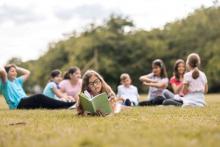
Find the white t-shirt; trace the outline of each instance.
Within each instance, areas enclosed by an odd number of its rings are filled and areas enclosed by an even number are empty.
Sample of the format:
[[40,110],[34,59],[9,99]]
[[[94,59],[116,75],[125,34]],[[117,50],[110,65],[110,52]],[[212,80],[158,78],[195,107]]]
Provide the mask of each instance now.
[[192,75],[193,71],[189,71],[191,72],[188,72],[184,74],[184,78],[183,83],[185,84],[189,84],[188,91],[189,89],[189,93],[198,92],[203,92],[204,94],[205,90],[205,86],[207,83],[207,79],[205,74],[201,71],[199,71],[199,77],[197,79],[193,79]]
[[[163,93],[164,88],[149,87],[148,98],[150,100],[158,96],[162,96],[162,91]],[[165,83],[166,85],[167,86],[168,86],[169,80],[168,78],[163,78],[156,76],[155,77],[153,73],[152,73],[148,75],[148,78],[161,83]]]
[[119,85],[117,89],[118,91],[117,96],[120,97],[124,98],[125,99],[129,99],[132,103],[133,101],[136,105],[138,104],[138,100],[139,96],[138,91],[136,86],[131,85],[128,87],[123,86],[125,85]]

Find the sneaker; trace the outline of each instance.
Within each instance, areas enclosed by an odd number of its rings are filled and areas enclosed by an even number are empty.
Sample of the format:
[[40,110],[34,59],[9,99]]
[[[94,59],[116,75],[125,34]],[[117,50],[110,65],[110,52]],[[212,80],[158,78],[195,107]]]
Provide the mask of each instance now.
[[69,110],[76,109],[77,105],[76,107],[76,102],[75,104],[71,106],[68,108]]

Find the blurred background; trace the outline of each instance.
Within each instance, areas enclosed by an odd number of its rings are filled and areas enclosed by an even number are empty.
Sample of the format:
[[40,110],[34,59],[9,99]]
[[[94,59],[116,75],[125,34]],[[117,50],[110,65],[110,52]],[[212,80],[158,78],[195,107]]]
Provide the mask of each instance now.
[[50,72],[54,69],[61,69],[64,73],[70,66],[78,66],[84,72],[88,69],[94,69],[98,71],[112,87],[114,91],[119,83],[119,77],[121,73],[126,72],[130,74],[134,85],[138,86],[141,92],[145,91],[138,79],[141,75],[146,74],[151,72],[151,64],[154,59],[161,58],[165,63],[170,78],[173,73],[173,66],[176,60],[180,58],[185,60],[188,54],[194,52],[199,53],[202,61],[201,69],[205,72],[208,78],[209,88],[210,93],[220,92],[220,20],[220,3],[216,0],[165,0],[150,0],[146,1],[142,0],[129,1],[123,0],[113,0],[109,1],[93,0],[72,1],[66,0],[40,0],[36,1],[26,0],[0,0],[0,63],[2,66],[9,63],[13,63],[31,70],[32,74],[30,78],[25,85],[27,91],[33,93],[42,89],[48,81]]

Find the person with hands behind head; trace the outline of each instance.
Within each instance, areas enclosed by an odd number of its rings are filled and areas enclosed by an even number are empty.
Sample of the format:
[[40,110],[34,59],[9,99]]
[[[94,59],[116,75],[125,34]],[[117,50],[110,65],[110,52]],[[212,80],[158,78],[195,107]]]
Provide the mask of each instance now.
[[[30,71],[26,69],[17,66],[13,64],[9,64],[9,65],[0,68],[0,78],[1,76],[0,83],[0,90],[4,97],[10,109],[35,109],[42,108],[49,109],[53,109],[68,108],[74,104],[74,103],[63,102],[58,100],[52,99],[42,94],[33,95],[31,96],[27,96],[23,88],[23,86],[24,82],[28,79],[30,75]],[[22,75],[18,77],[17,78],[18,73]]]

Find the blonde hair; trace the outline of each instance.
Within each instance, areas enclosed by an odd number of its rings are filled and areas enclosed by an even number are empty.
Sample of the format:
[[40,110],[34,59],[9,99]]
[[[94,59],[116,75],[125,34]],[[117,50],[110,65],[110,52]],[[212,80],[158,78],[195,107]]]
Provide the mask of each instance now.
[[121,73],[120,80],[123,81],[127,79],[131,77],[130,76],[128,73],[123,73],[122,75]]
[[86,90],[88,91],[89,89],[89,85],[88,87],[89,83],[89,79],[93,76],[96,76],[101,82],[102,83],[102,87],[101,92],[106,92],[109,97],[109,98],[113,98],[117,96],[115,94],[109,85],[105,82],[103,78],[100,74],[93,70],[87,70],[83,76],[82,79],[82,91],[86,91]]

